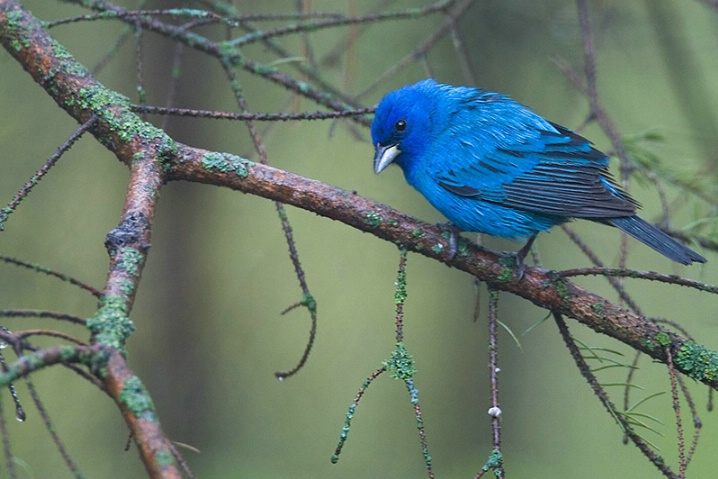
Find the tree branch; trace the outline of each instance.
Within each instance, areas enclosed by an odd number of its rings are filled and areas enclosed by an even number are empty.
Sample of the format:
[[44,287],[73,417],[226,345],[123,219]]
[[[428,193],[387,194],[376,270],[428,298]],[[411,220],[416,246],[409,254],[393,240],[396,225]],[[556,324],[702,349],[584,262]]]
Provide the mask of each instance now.
[[269,166],[258,164],[233,155],[194,148],[174,141],[162,131],[144,122],[132,112],[128,99],[104,87],[42,28],[41,24],[13,0],[0,0],[0,41],[57,103],[79,122],[84,122],[94,114],[98,119],[91,133],[129,167],[137,157],[153,158],[153,164],[160,167],[166,181],[189,181],[226,187],[295,206],[338,221],[396,244],[403,244],[413,251],[471,274],[497,289],[513,293],[541,307],[573,318],[595,330],[610,336],[663,363],[667,362],[664,346],[669,345],[677,370],[718,390],[718,354],[697,344],[576,285],[547,270],[529,266],[522,281],[518,280],[512,267],[503,264],[499,255],[461,240],[457,256],[449,260],[446,254],[448,242],[442,229],[411,217],[389,207],[348,191]]

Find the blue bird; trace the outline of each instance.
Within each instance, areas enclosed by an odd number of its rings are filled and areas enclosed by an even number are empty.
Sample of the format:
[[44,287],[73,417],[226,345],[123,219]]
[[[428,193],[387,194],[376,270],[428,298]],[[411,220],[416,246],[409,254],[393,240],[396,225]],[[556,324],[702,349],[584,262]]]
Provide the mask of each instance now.
[[674,261],[686,265],[707,260],[636,215],[638,204],[616,184],[608,170],[609,157],[593,147],[589,141],[566,128],[548,121],[507,96],[470,87],[455,87],[427,79],[388,93],[378,105],[371,129],[372,139],[375,147],[374,170],[378,174],[393,162],[401,167],[408,183],[414,187],[457,228],[464,231],[486,233],[492,236],[529,239],[517,254],[520,277],[523,272],[523,260],[537,234],[573,218],[581,218],[616,227]]

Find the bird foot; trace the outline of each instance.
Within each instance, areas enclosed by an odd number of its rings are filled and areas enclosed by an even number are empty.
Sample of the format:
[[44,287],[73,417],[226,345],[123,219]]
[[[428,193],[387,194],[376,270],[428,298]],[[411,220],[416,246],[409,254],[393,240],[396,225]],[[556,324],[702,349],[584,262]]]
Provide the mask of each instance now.
[[448,255],[447,260],[452,260],[456,256],[457,250],[458,238],[461,230],[454,225],[450,222],[445,223],[439,223],[436,225],[447,231],[449,235],[448,240]]
[[519,254],[520,252],[505,251],[500,253],[499,262],[502,266],[514,269],[517,277],[518,281],[521,281],[524,277],[527,265],[525,264],[523,256]]
[[524,261],[526,257],[530,251],[534,241],[536,239],[536,235],[529,238],[524,246],[520,250],[513,254],[515,261],[515,265],[517,272],[518,277],[518,281],[521,281],[523,279],[526,269],[526,265]]

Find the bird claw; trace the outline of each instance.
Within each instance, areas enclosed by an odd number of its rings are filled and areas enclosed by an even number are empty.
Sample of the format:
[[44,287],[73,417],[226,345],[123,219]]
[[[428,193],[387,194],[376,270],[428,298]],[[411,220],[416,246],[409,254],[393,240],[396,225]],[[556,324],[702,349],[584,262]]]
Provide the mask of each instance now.
[[518,276],[517,280],[520,281],[522,280],[525,274],[526,269],[526,265],[523,260],[523,257],[520,257],[517,253],[516,258],[516,264],[517,276]]
[[450,261],[454,259],[456,255],[458,246],[458,237],[461,231],[454,225],[450,222],[445,223],[440,223],[436,225],[443,229],[448,230],[449,235],[448,242],[448,255],[447,260]]
[[457,248],[457,234],[453,231],[450,232],[449,243],[449,248],[448,255],[449,255],[448,259],[451,260],[456,256]]
[[524,260],[530,251],[533,243],[536,238],[536,235],[529,237],[526,243],[519,251],[515,253],[515,260],[518,277],[518,281],[521,281],[523,279],[526,269],[526,265]]
[[524,256],[520,254],[520,251],[516,252],[505,251],[501,253],[500,252],[499,263],[500,264],[505,267],[514,269],[518,281],[522,280],[525,274],[527,266],[524,261]]

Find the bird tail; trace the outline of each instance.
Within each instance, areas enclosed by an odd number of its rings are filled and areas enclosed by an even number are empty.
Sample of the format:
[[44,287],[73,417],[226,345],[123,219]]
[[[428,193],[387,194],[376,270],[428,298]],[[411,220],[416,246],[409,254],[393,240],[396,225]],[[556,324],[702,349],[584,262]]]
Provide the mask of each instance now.
[[635,215],[631,216],[603,219],[602,222],[614,226],[672,260],[685,265],[689,265],[694,262],[706,263],[706,259],[704,257],[680,243],[641,218]]

